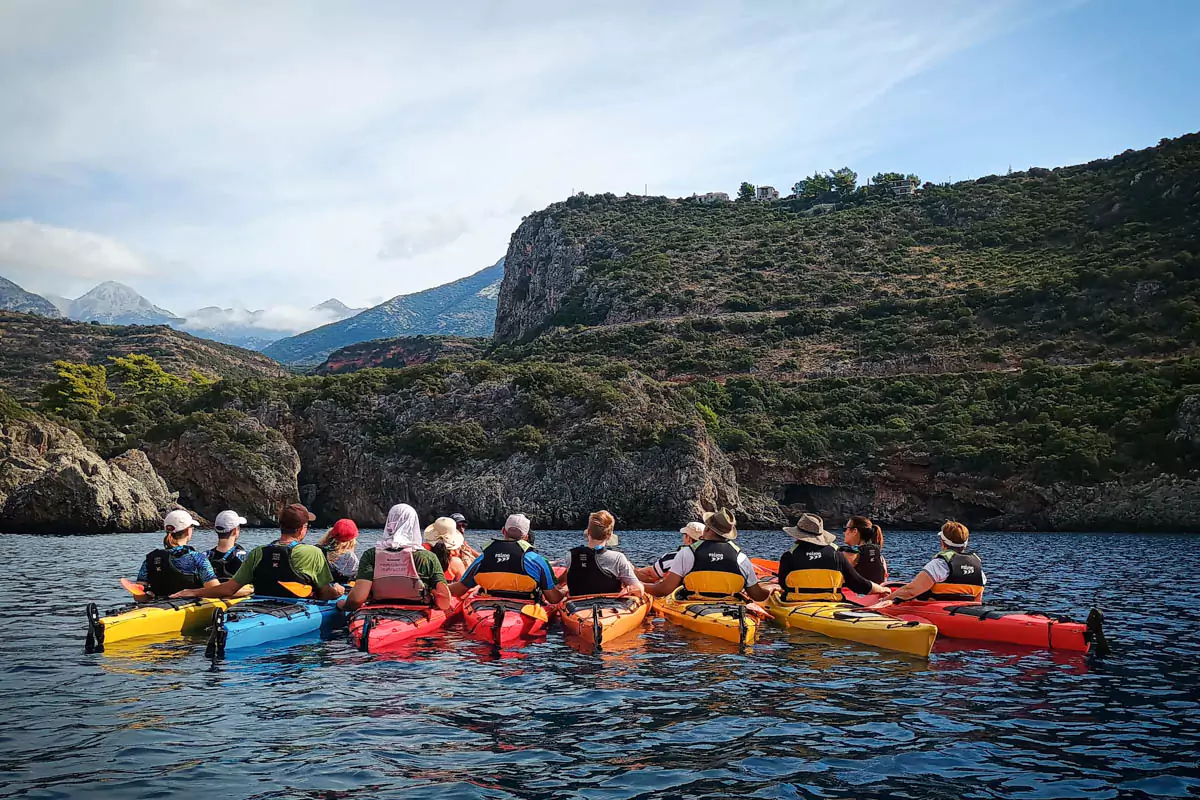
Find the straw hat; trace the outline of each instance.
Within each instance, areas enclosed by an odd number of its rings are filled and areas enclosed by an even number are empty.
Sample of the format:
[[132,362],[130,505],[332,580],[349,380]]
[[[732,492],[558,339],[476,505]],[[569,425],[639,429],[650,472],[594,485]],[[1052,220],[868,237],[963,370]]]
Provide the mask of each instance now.
[[781,529],[794,539],[815,544],[824,545],[833,544],[836,540],[835,535],[824,529],[822,517],[809,513],[803,513],[794,526]]
[[444,543],[448,549],[453,550],[461,548],[465,540],[463,536],[458,530],[454,520],[448,517],[440,517],[424,529],[424,538],[427,543],[434,544],[440,541]]

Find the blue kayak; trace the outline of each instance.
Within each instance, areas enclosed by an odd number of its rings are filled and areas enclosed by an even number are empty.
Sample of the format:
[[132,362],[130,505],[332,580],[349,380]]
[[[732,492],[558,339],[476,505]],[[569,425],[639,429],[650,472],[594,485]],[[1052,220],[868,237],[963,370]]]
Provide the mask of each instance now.
[[328,633],[345,622],[345,614],[336,608],[336,601],[289,599],[255,596],[227,609],[215,611],[206,649],[207,658],[222,658],[227,650],[249,648],[315,633]]

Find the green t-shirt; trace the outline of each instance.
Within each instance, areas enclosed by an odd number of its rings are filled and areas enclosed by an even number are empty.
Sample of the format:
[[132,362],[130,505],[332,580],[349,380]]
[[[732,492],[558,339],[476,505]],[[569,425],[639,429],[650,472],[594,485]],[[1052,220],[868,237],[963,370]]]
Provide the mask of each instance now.
[[[326,586],[334,581],[326,555],[317,546],[299,543],[291,546],[290,561],[292,568],[302,579],[316,587]],[[233,578],[240,585],[252,584],[254,572],[261,560],[264,547],[260,546],[251,550]]]
[[[429,590],[434,589],[438,584],[446,583],[445,575],[438,557],[432,552],[419,548],[413,550],[413,557],[418,574]],[[356,578],[362,580],[374,580],[375,555],[376,550],[373,546],[363,554],[360,560]]]

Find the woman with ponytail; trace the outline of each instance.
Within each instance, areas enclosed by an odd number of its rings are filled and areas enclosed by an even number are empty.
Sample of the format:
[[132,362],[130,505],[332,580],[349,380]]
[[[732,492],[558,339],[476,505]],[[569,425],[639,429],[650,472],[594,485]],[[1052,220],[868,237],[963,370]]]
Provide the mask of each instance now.
[[880,527],[864,516],[853,516],[847,521],[844,533],[845,545],[839,549],[846,554],[848,560],[863,577],[882,585],[887,579],[888,570],[886,561],[882,555],[883,541],[883,533]]

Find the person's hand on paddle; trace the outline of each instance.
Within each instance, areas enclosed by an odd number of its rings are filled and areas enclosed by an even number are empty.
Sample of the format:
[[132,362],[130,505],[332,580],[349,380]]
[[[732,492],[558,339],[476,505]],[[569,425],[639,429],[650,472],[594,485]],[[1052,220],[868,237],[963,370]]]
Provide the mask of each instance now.
[[199,590],[195,589],[185,589],[170,595],[170,599],[182,599],[193,598],[199,596]]
[[895,604],[895,601],[890,599],[884,599],[866,608],[876,610],[889,607]]

